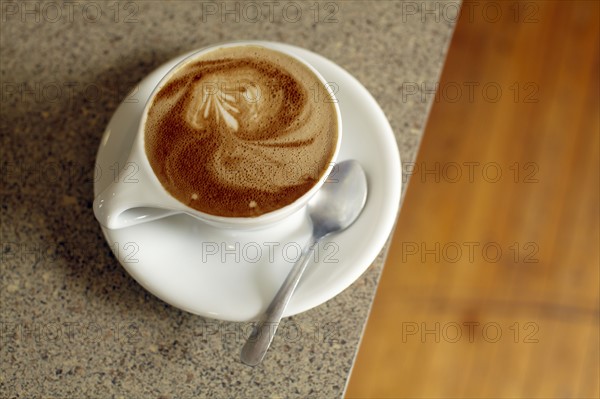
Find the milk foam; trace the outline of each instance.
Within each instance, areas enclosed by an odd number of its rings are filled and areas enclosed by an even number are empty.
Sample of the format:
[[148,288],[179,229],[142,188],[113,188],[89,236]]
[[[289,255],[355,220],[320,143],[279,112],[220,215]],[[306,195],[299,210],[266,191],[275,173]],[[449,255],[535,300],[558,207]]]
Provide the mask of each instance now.
[[240,46],[217,49],[201,56],[181,67],[157,93],[150,108],[145,128],[145,148],[152,168],[167,191],[180,201],[203,212],[224,216],[256,216],[287,205],[309,190],[321,177],[332,158],[337,140],[337,122],[336,111],[323,84],[306,66],[289,56],[259,46]]

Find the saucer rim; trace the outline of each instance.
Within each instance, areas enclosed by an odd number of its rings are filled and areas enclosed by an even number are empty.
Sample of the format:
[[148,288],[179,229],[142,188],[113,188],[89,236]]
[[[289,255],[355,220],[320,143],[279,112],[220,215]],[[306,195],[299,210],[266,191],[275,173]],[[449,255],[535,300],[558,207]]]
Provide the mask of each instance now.
[[[291,52],[312,65],[320,74],[324,75],[320,68],[326,68],[320,63],[330,63],[329,68],[337,69],[345,74],[344,78],[351,82],[354,90],[359,90],[366,96],[365,101],[370,102],[370,108],[364,112],[375,113],[379,122],[383,124],[386,131],[378,136],[387,148],[385,157],[388,163],[387,167],[398,182],[385,194],[390,196],[394,205],[386,213],[392,213],[393,217],[384,218],[376,230],[377,236],[373,241],[377,241],[377,245],[366,246],[365,251],[369,253],[367,257],[370,261],[363,267],[356,267],[344,277],[344,284],[338,284],[334,290],[323,292],[318,296],[304,301],[301,306],[297,304],[287,310],[285,316],[289,316],[303,312],[320,305],[338,295],[360,278],[370,267],[385,246],[395,224],[400,206],[401,181],[400,168],[401,162],[397,143],[391,127],[381,108],[373,97],[360,82],[343,68],[322,56],[300,47],[276,42],[267,42],[273,45],[284,47],[286,52]],[[173,295],[167,295],[163,292],[159,292],[153,287],[147,284],[138,270],[134,270],[119,259],[119,261],[126,271],[141,285],[148,291],[162,300],[178,308],[207,317],[230,321],[246,321],[248,318],[229,317],[221,313],[217,314],[209,311],[201,311],[173,298]],[[138,86],[150,83],[155,74],[167,73],[179,61],[200,50],[195,50],[174,58],[161,65],[142,79]],[[115,232],[101,227],[106,240],[110,243]],[[309,54],[319,62],[315,65],[301,53]],[[101,143],[96,158],[97,163],[103,147]],[[107,126],[106,136],[109,128],[113,123],[114,114]],[[266,43],[263,41],[244,41],[244,43]],[[340,103],[340,115],[344,115],[343,107]],[[95,181],[94,190],[96,196],[98,187]],[[135,120],[139,119],[142,115],[135,115]],[[102,137],[102,144],[106,141],[107,137]],[[114,113],[123,105],[122,102]],[[338,161],[344,161],[338,157]],[[115,153],[114,157],[119,157]]]

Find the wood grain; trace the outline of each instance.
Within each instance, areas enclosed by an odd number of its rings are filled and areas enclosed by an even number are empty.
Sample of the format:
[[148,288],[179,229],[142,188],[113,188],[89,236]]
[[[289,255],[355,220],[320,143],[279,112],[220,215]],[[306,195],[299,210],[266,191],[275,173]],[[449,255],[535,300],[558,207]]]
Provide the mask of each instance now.
[[[425,397],[520,398],[599,397],[600,248],[599,216],[600,196],[599,3],[594,1],[561,2],[465,1],[418,157],[364,337],[346,394],[347,398],[421,398]],[[500,16],[491,12],[500,8]]]

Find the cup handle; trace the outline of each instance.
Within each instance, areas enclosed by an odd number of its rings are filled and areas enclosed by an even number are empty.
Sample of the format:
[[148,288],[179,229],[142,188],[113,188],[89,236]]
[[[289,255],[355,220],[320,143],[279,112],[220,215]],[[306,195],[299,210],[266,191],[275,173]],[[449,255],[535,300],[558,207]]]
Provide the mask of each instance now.
[[138,169],[133,176],[126,166],[119,174],[118,179],[109,186],[96,197],[93,204],[94,214],[99,223],[109,229],[120,229],[170,216],[182,212],[175,209],[169,209],[170,198],[166,194],[155,188],[156,186],[151,177],[144,171],[144,167],[135,162],[130,162],[126,164]]

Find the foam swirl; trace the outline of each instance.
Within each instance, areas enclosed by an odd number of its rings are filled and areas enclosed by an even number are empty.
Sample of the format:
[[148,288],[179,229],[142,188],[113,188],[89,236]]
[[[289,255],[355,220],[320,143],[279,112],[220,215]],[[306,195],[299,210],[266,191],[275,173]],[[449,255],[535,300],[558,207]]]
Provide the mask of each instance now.
[[291,203],[311,188],[325,171],[334,151],[337,139],[337,120],[334,105],[323,100],[329,95],[315,75],[300,62],[286,55],[257,46],[239,46],[219,49],[206,54],[180,68],[157,94],[149,110],[145,131],[145,148],[152,168],[164,187],[177,199],[200,211],[223,216],[248,216],[259,215]]

